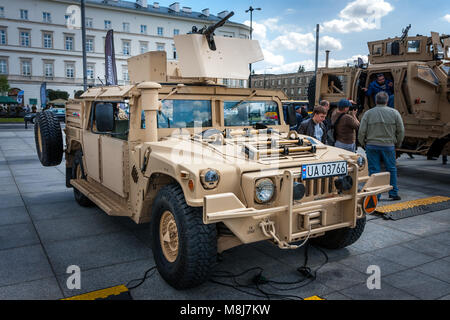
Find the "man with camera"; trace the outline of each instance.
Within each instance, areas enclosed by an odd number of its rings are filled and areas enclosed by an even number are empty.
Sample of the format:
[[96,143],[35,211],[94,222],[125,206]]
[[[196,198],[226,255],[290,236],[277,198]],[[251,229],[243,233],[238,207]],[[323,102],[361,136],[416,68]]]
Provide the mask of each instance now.
[[351,152],[356,152],[356,132],[358,131],[360,123],[357,118],[357,114],[358,110],[352,101],[342,99],[339,103],[337,108],[334,112],[331,117],[331,122],[334,128],[335,134],[335,147],[341,148]]
[[396,110],[387,106],[389,99],[389,95],[385,92],[379,92],[375,98],[376,106],[365,113],[361,121],[360,131],[359,129],[358,139],[362,147],[365,147],[368,163],[369,174],[372,175],[381,171],[380,164],[382,160],[385,165],[386,169],[391,174],[390,183],[394,188],[389,193],[389,198],[395,201],[402,200],[398,194],[397,180],[396,153],[395,147],[401,147],[404,137],[405,131],[403,122],[400,113]]

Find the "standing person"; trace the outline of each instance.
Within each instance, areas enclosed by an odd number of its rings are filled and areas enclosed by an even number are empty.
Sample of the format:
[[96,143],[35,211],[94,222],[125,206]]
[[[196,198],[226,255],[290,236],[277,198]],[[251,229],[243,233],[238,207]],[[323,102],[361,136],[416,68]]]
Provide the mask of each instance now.
[[403,122],[400,114],[398,111],[387,106],[389,99],[388,93],[380,92],[375,97],[376,106],[365,113],[362,119],[358,137],[361,146],[365,146],[368,162],[369,174],[372,175],[381,171],[380,162],[383,161],[387,170],[391,173],[390,182],[394,189],[389,192],[389,197],[395,201],[402,200],[398,193],[397,180],[396,155],[395,147],[401,147],[404,137],[405,131]]
[[[323,123],[325,125],[327,132],[331,129],[332,125],[331,120],[330,106],[330,102],[326,100],[322,100],[320,103],[321,106],[325,108],[327,112],[327,116]],[[332,144],[327,138],[327,143],[328,145],[332,145]]]
[[327,139],[327,131],[325,126],[322,122],[326,119],[327,112],[325,108],[321,106],[316,106],[314,109],[312,118],[309,119],[302,122],[298,130],[298,133],[309,136],[313,137],[318,140],[325,144]]
[[352,104],[349,100],[343,99],[339,102],[337,110],[334,111],[331,117],[331,122],[334,127],[336,137],[335,146],[336,147],[352,152],[356,152],[356,133],[358,130],[360,124],[356,116],[358,111],[354,110],[350,111]]

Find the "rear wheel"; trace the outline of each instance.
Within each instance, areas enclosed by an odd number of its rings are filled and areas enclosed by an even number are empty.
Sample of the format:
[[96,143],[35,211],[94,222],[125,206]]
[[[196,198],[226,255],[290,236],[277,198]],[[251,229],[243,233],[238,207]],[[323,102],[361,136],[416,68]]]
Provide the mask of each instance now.
[[324,236],[316,238],[312,240],[315,244],[328,249],[341,249],[349,246],[354,243],[359,239],[363,232],[365,228],[366,220],[365,216],[362,218],[358,219],[355,228],[344,228],[330,231],[326,232]]
[[[73,179],[86,179],[86,175],[84,174],[84,170],[82,156],[82,152],[78,151],[75,156],[75,157],[72,169],[72,175]],[[80,206],[86,207],[90,207],[94,205],[92,201],[78,190],[74,187],[73,186],[74,193],[74,197],[77,202]]]
[[151,221],[152,243],[153,252],[158,271],[168,284],[177,289],[186,289],[195,287],[207,281],[216,262],[217,250],[217,233],[215,225],[204,225],[202,218],[202,208],[194,208],[187,205],[181,187],[175,184],[166,186],[160,190],[153,204]]

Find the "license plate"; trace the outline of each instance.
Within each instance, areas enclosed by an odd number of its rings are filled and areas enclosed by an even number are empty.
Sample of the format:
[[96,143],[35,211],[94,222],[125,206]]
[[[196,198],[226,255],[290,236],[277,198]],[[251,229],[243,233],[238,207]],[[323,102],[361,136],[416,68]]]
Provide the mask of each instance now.
[[339,162],[323,163],[318,164],[302,165],[302,179],[304,180],[328,177],[347,175],[347,164],[344,160]]

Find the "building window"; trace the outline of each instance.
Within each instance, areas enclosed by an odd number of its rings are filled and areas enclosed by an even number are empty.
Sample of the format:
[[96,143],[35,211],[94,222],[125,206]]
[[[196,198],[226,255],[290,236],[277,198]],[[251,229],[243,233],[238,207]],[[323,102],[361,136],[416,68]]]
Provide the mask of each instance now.
[[157,51],[165,51],[165,45],[163,44],[157,44]]
[[51,14],[48,12],[43,12],[43,22],[50,23],[51,23]]
[[52,39],[53,37],[51,33],[44,33],[43,36],[43,47],[45,48],[49,48],[49,49],[53,48],[53,43]]
[[142,54],[147,52],[148,50],[148,42],[140,42],[140,53]]
[[158,27],[157,29],[157,33],[159,36],[163,36],[163,28],[162,27]]
[[29,47],[30,45],[30,33],[27,31],[20,31],[20,45],[25,47]]
[[74,63],[67,63],[66,62],[65,69],[66,78],[74,79],[75,77],[75,67]]
[[104,26],[106,30],[112,29],[111,28],[111,21],[107,20],[104,21]]
[[123,32],[129,32],[130,30],[130,24],[126,22],[124,22],[123,25]]
[[131,48],[130,41],[122,41],[123,55],[130,55],[130,50]]
[[174,36],[177,35],[179,35],[180,32],[179,29],[174,29]]
[[147,34],[147,25],[142,25],[141,24],[140,29],[141,34]]
[[88,81],[89,80],[93,80],[95,76],[94,67],[94,65],[87,65],[86,73]]
[[94,52],[94,38],[86,38],[86,52]]
[[0,59],[0,74],[4,75],[8,74],[8,67],[7,60],[5,59]]
[[44,62],[44,74],[46,78],[52,78],[54,75],[53,69],[54,70],[53,66],[53,62]]
[[22,76],[31,76],[31,61],[27,60],[22,60],[21,63],[21,72]]
[[244,80],[239,80],[239,85],[242,89],[244,86]]
[[123,81],[129,81],[129,75],[127,66],[122,66],[122,77]]
[[6,45],[7,43],[7,38],[6,29],[0,29],[0,45]]
[[23,20],[28,20],[28,10],[20,9],[20,18]]
[[73,36],[65,36],[65,50],[69,51],[73,51],[74,45],[74,40]]
[[223,79],[223,85],[224,85],[228,86],[229,84],[229,79]]
[[175,45],[172,45],[173,59],[176,60],[177,58],[177,53]]
[[291,84],[295,84],[295,78],[292,78],[291,80]]
[[87,28],[93,28],[93,19],[91,18],[87,18],[85,19],[86,27]]
[[4,7],[0,7],[0,17],[3,18],[4,18]]
[[302,88],[298,88],[298,94],[301,95],[302,93]]

